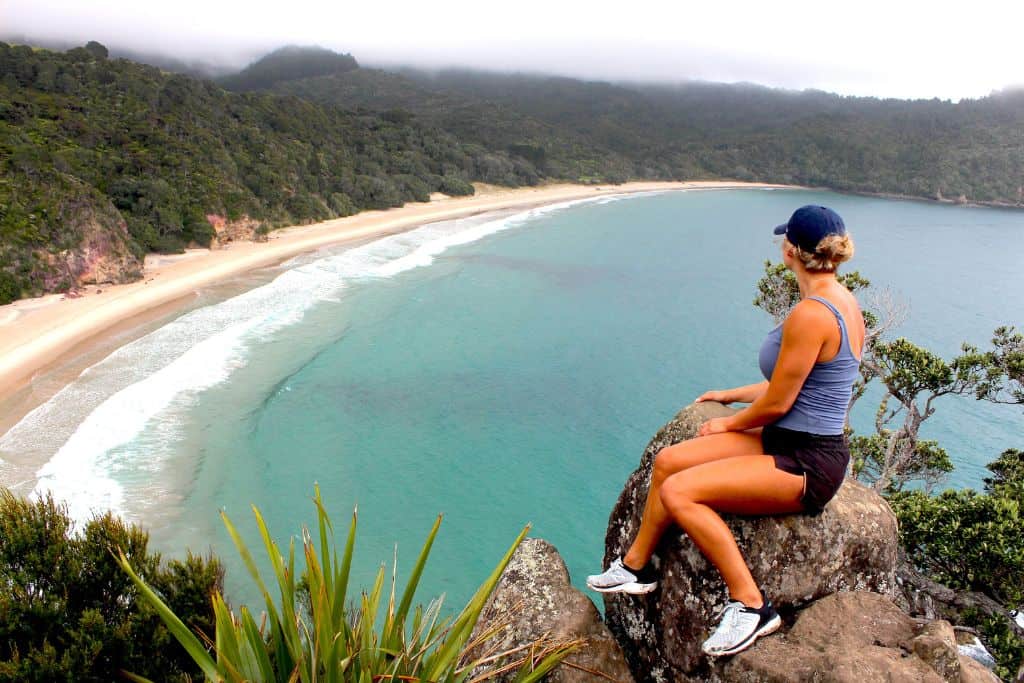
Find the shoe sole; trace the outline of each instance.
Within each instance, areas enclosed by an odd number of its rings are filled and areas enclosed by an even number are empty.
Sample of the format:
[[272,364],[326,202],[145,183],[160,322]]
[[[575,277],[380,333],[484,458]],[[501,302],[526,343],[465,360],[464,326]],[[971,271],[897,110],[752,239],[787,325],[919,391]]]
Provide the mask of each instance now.
[[773,633],[779,629],[782,623],[780,618],[777,614],[776,616],[755,632],[746,640],[732,648],[728,650],[721,651],[705,652],[709,657],[718,657],[734,655],[752,646],[759,637]]
[[653,592],[657,586],[657,582],[646,584],[633,582],[607,587],[598,587],[588,583],[587,586],[592,590],[602,593],[623,593],[637,595],[647,594]]

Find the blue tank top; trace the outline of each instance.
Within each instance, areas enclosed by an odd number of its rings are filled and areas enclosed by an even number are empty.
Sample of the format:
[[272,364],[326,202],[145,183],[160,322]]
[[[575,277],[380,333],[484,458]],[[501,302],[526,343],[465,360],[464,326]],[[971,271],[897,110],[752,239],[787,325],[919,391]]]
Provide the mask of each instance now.
[[[838,435],[843,434],[853,384],[858,376],[860,361],[853,355],[845,322],[841,314],[833,304],[820,297],[808,297],[828,307],[837,318],[841,334],[840,348],[835,357],[829,361],[816,363],[807,377],[795,401],[789,411],[773,424],[789,429],[820,435]],[[766,379],[770,379],[776,365],[782,341],[782,324],[768,334],[759,352],[759,366]]]

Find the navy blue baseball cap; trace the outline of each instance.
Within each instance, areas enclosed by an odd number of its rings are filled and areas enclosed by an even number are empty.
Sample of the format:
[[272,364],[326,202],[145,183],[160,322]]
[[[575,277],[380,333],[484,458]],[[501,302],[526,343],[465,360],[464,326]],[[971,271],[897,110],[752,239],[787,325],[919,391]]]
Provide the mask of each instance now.
[[787,223],[774,227],[774,235],[785,235],[789,242],[799,247],[805,252],[814,253],[820,240],[829,235],[846,235],[846,229],[842,218],[833,210],[823,206],[815,205],[806,205],[796,210]]

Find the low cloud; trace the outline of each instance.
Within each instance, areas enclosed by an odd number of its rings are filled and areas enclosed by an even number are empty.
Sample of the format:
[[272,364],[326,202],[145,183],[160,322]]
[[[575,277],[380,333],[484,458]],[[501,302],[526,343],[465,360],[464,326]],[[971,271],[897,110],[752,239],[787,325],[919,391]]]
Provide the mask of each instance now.
[[813,88],[846,94],[888,97],[957,99],[982,96],[1020,81],[1017,28],[1024,23],[1024,4],[979,0],[958,14],[928,13],[890,1],[862,0],[856,11],[803,0],[710,6],[681,3],[628,6],[598,2],[581,3],[522,0],[514,6],[500,7],[462,0],[442,2],[332,3],[297,0],[289,3],[181,1],[164,5],[118,1],[83,3],[77,0],[9,0],[0,7],[0,23],[7,39],[21,35],[32,41],[78,44],[97,39],[110,47],[172,56],[181,60],[236,69],[283,44],[315,44],[352,54],[363,64],[456,67],[549,73],[592,79],[673,82],[696,80],[755,83],[793,89]]

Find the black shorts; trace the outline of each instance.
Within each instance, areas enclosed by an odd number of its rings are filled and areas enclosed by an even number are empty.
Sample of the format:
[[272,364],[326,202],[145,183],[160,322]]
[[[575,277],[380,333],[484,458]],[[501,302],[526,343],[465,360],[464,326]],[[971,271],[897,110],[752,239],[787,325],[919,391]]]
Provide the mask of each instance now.
[[768,425],[763,428],[761,438],[765,453],[773,456],[776,468],[789,473],[805,476],[805,489],[801,501],[806,511],[812,514],[820,513],[826,504],[836,493],[844,480],[850,457],[845,435],[819,435]]

